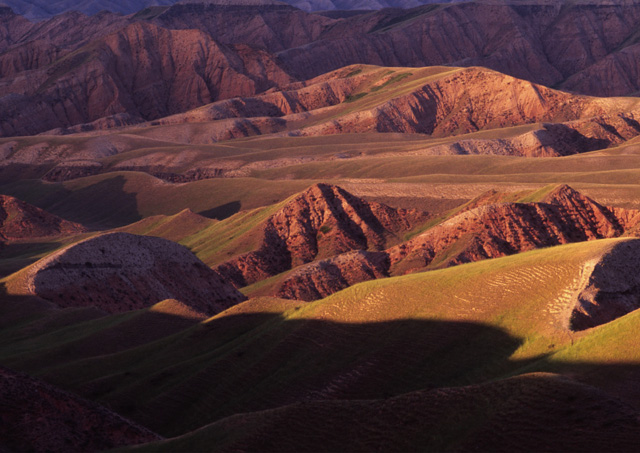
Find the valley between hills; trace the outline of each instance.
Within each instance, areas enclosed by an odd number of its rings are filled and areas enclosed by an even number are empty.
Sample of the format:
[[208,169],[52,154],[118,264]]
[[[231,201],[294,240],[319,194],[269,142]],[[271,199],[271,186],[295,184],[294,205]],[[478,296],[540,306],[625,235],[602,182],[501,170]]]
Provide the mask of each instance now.
[[640,320],[640,106],[637,65],[640,7],[632,2],[527,0],[450,2],[400,1],[303,1],[239,0],[130,2],[128,11],[104,1],[85,2],[82,13],[65,3],[10,0],[0,16],[0,451],[103,451],[638,451],[640,443],[640,355],[637,336]]

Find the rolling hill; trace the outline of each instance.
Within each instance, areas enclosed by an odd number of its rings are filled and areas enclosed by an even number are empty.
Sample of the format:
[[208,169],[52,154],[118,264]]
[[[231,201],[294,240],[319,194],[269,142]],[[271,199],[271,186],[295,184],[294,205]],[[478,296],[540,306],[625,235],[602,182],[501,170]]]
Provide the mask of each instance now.
[[[633,386],[635,348],[623,347],[638,320],[635,312],[587,330],[574,331],[570,327],[571,311],[579,305],[580,283],[584,266],[594,262],[633,266],[625,257],[637,252],[638,240],[618,239],[567,245],[435,271],[363,283],[308,305],[269,298],[254,299],[236,306],[196,326],[162,340],[129,349],[120,342],[120,352],[109,355],[87,355],[88,345],[104,344],[101,339],[111,331],[113,323],[103,319],[77,324],[55,324],[55,337],[42,319],[3,331],[4,338],[11,338],[11,347],[2,350],[3,362],[16,368],[38,373],[55,383],[104,402],[166,436],[176,436],[233,414],[269,409],[307,400],[311,414],[318,400],[342,401],[348,409],[350,400],[389,397],[423,389],[461,386],[489,381],[530,370],[569,374],[629,402],[636,402]],[[611,371],[617,368],[629,370],[611,379]],[[104,368],[111,370],[106,378]]]
[[640,355],[637,344],[640,315],[640,107],[637,64],[640,6],[636,2],[569,1],[287,0],[132,1],[126,4],[97,0],[76,3],[11,0],[0,8],[0,407],[0,450],[102,451],[638,451]]
[[[553,90],[482,68],[422,68],[418,69],[353,66],[329,73],[315,79],[258,95],[223,100],[186,112],[131,126],[121,125],[113,131],[111,123],[83,125],[72,134],[58,136],[73,131],[57,129],[38,136],[0,139],[0,147],[5,157],[0,168],[0,179],[28,179],[36,177],[51,181],[60,181],[115,171],[143,171],[173,184],[203,179],[252,176],[273,169],[284,169],[318,161],[333,165],[334,161],[347,161],[369,156],[410,155],[456,155],[487,154],[534,157],[556,157],[602,149],[626,143],[639,134],[637,98],[594,98]],[[153,110],[151,100],[170,109],[171,102],[149,91],[134,90],[142,104]],[[305,141],[297,138],[329,136],[346,135],[338,138]],[[261,136],[255,142],[238,140]]]
[[63,391],[21,373],[16,373],[2,367],[0,371],[0,400],[3,406],[2,423],[0,430],[2,448],[11,451],[34,451],[45,450],[55,452],[77,452],[115,448],[158,440],[159,436],[119,416],[106,408]]
[[91,306],[110,313],[120,313],[152,306],[164,300],[178,300],[196,312],[210,316],[246,299],[218,274],[207,267],[185,248],[167,240],[118,232],[89,238],[62,249],[37,262],[20,273],[13,285],[15,291],[24,294],[31,294],[50,301],[61,307],[78,307]]

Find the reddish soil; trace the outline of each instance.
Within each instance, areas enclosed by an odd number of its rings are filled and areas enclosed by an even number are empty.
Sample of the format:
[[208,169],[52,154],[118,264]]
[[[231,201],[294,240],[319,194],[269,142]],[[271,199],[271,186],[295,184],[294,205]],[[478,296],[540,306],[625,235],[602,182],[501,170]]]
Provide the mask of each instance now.
[[7,239],[28,239],[79,233],[86,232],[86,228],[79,224],[62,219],[41,209],[10,196],[4,195],[0,195],[0,233]]
[[323,184],[316,184],[291,200],[275,214],[266,221],[262,228],[262,243],[259,249],[236,258],[218,267],[218,271],[239,286],[247,285],[317,259],[327,258],[353,250],[383,250],[387,245],[388,241],[411,229],[426,219],[427,214],[414,210],[396,209],[377,203],[367,202],[350,194],[339,187]]
[[[295,198],[265,224],[265,240],[259,250],[236,258],[220,266],[218,270],[239,286],[248,285],[293,268],[297,268],[269,289],[272,294],[280,297],[309,301],[319,299],[359,282],[509,255],[542,247],[635,234],[640,224],[640,211],[604,207],[566,185],[559,186],[546,195],[539,203],[504,202],[514,196],[493,191],[479,197],[462,209],[460,213],[408,241],[385,249],[384,234],[378,234],[372,226],[378,220],[386,231],[407,231],[425,216],[412,211],[396,211],[381,204],[366,210],[375,216],[363,223],[362,206],[373,206],[336,187],[317,185]],[[360,209],[346,209],[337,217],[331,217],[326,221],[327,206],[334,205],[325,194],[329,190]],[[318,190],[325,195],[318,198]]]

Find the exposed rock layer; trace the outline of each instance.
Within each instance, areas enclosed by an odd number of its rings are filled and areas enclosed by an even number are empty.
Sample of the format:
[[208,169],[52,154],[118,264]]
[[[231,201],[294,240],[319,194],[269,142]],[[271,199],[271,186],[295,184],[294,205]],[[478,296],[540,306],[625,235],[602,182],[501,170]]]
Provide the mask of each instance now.
[[585,266],[583,279],[584,285],[576,290],[575,297],[575,307],[571,313],[570,328],[574,330],[582,330],[604,324],[640,308],[640,274],[638,270],[640,266],[640,240],[633,240],[624,242],[615,246],[606,254],[598,260]]
[[263,226],[263,236],[259,250],[238,257],[218,267],[218,271],[239,286],[244,286],[312,261],[319,258],[326,258],[353,250],[381,250],[385,248],[388,240],[413,227],[426,218],[425,214],[415,210],[394,209],[381,204],[367,202],[352,195],[338,187],[325,184],[317,184],[287,202],[285,206],[267,220]]
[[[324,236],[319,234],[318,225],[329,225],[333,223],[300,224],[300,217],[314,219],[315,206],[324,204],[325,200],[313,194],[319,190],[326,190],[328,186],[318,185],[297,197],[265,224],[265,241],[259,250],[236,258],[220,266],[219,271],[229,277],[239,286],[247,285],[293,268],[299,267],[271,285],[272,294],[282,297],[309,301],[319,299],[359,282],[384,277],[449,266],[513,254],[542,247],[634,234],[640,223],[640,212],[602,206],[565,185],[558,186],[535,202],[501,202],[501,194],[493,193],[484,195],[473,201],[456,215],[403,243],[384,249],[384,242],[375,235],[365,241],[352,240],[349,225],[362,223],[352,210],[345,209],[335,231]],[[367,205],[338,188],[331,188],[354,205]],[[407,222],[407,213],[403,213],[403,229],[407,232],[416,221]],[[372,210],[377,219],[384,219],[383,210]],[[397,223],[384,222],[385,228]],[[378,250],[374,254],[364,250]]]

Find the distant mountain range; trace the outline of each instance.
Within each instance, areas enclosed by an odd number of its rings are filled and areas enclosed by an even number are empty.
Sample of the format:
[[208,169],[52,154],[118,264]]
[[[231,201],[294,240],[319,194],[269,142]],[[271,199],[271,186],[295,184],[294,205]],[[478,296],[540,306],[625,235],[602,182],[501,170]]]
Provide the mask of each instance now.
[[[175,0],[85,0],[78,1],[73,0],[4,0],[0,3],[9,6],[15,12],[30,19],[42,19],[66,12],[75,10],[92,15],[104,10],[126,14],[134,13],[148,7],[172,5],[179,2]],[[431,3],[449,3],[450,1],[444,0],[440,1],[436,0],[286,0],[284,2],[306,11],[337,10],[375,10],[389,7],[400,8],[410,8]],[[238,4],[246,5],[247,3],[259,5],[281,3],[276,1],[268,0],[207,0],[199,3],[212,3],[233,5]]]
[[[0,136],[30,135],[75,126],[90,130],[135,124],[185,112],[213,102],[240,97],[252,97],[273,88],[289,90],[292,83],[299,83],[347,66],[360,64],[393,67],[455,66],[462,67],[482,66],[537,84],[592,96],[621,96],[639,93],[638,71],[640,4],[616,5],[542,3],[513,5],[496,2],[468,2],[356,13],[312,14],[280,2],[261,0],[216,0],[215,4],[189,3],[145,8],[130,16],[106,12],[89,16],[71,11],[36,23],[14,13],[10,8],[0,8]],[[270,120],[256,127],[263,133],[277,126]]]

